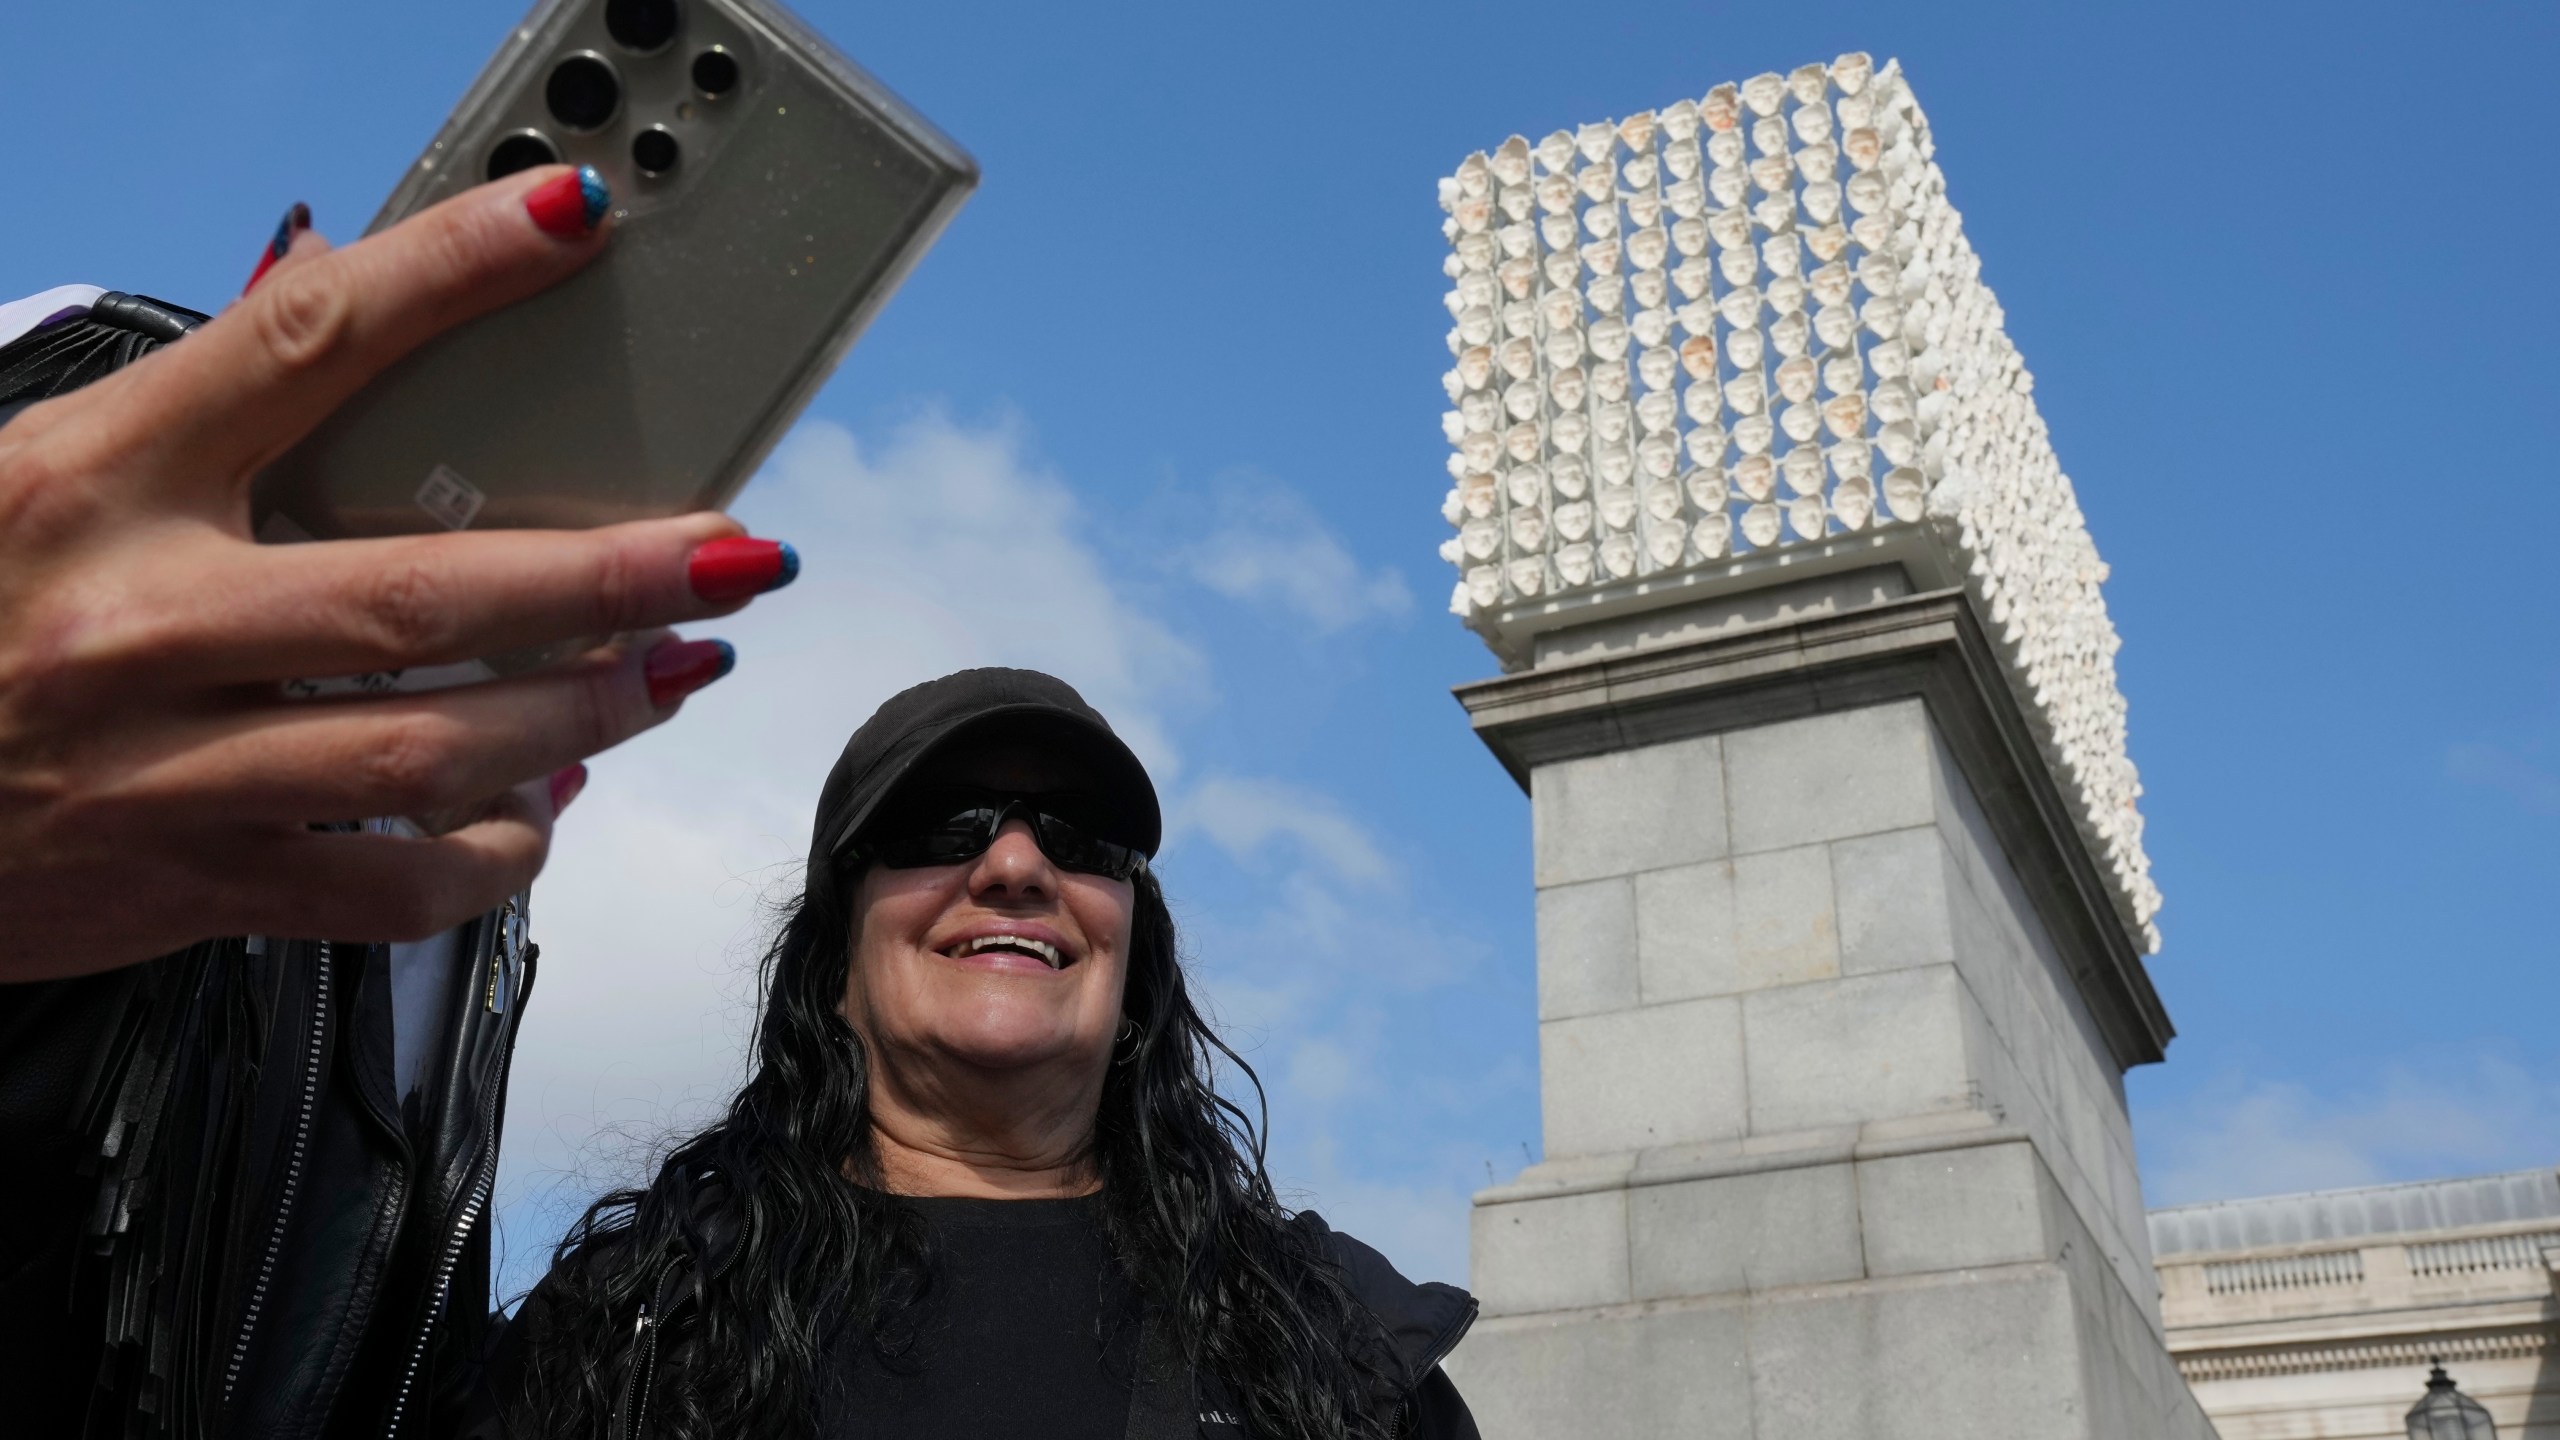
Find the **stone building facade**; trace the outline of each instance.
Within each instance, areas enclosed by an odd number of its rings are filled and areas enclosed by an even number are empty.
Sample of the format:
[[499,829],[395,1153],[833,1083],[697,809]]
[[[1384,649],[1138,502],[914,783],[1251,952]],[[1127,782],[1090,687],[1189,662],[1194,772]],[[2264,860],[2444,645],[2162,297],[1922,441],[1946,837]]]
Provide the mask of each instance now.
[[2463,1391],[2489,1408],[2502,1440],[2560,1440],[2560,1352],[2552,1345],[2560,1318],[2560,1170],[2539,1169],[2498,1175],[2249,1199],[2155,1210],[2148,1218],[2170,1351],[2224,1440],[2402,1440],[2407,1409],[2423,1392],[2431,1357],[2440,1357]]

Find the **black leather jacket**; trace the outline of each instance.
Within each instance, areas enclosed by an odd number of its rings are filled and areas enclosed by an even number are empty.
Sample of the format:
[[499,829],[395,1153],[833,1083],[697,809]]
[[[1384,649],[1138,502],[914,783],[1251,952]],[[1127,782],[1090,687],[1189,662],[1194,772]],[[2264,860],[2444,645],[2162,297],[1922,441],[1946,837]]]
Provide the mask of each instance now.
[[388,946],[228,939],[101,976],[0,988],[0,1154],[10,1156],[0,1204],[0,1405],[11,1434],[93,1437],[396,1437],[451,1433],[488,1337],[488,1219],[509,1057],[534,968],[518,901],[465,927],[444,1033],[429,1052],[406,1115],[395,1095]]
[[[466,927],[444,1033],[427,1053],[412,1114],[396,1097],[388,947],[229,939],[107,974],[0,989],[0,1434],[48,1437],[405,1436],[445,1434],[488,1336],[487,1215],[510,1050],[533,971],[520,900]],[[25,405],[78,388],[186,334],[207,317],[169,303],[111,291],[80,317],[0,346],[0,425]]]

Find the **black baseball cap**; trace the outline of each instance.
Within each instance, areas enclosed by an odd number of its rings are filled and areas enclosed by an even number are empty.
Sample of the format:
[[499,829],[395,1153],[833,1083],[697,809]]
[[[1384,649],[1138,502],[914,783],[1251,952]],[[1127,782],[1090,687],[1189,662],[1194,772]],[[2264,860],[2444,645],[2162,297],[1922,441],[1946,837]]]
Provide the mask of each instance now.
[[833,863],[904,780],[926,761],[966,748],[1001,742],[1026,742],[1088,778],[1093,796],[1110,820],[1109,838],[1153,857],[1160,844],[1162,823],[1158,797],[1144,767],[1099,714],[1066,682],[1038,671],[988,667],[961,671],[912,687],[887,700],[849,739],[820,792],[809,859],[813,870]]

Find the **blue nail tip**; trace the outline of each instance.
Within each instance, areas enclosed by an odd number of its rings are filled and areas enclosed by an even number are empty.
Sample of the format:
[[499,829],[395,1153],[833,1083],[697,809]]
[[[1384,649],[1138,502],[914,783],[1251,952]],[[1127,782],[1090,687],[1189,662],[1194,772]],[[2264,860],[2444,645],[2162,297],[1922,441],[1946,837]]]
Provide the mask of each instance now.
[[736,663],[736,651],[732,643],[715,638],[711,643],[717,647],[720,655],[720,665],[712,679],[717,680],[732,672]]
[[611,204],[610,190],[600,173],[593,166],[581,166],[578,172],[586,227],[593,230],[601,221]]
[[287,254],[296,235],[301,231],[310,228],[310,215],[307,205],[296,201],[279,222],[270,246],[270,258],[281,259]]
[[801,561],[795,547],[787,542],[778,542],[780,566],[775,578],[765,587],[768,593],[790,585],[797,579],[801,568]]

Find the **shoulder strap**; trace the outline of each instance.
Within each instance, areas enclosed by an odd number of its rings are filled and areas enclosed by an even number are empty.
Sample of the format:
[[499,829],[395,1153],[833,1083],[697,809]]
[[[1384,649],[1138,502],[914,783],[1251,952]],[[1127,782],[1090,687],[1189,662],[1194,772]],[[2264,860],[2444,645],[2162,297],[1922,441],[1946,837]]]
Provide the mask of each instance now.
[[63,306],[20,333],[0,334],[0,425],[26,406],[85,385],[186,334],[206,321],[206,315],[144,296],[104,290],[83,303]]
[[1199,1434],[1192,1376],[1171,1339],[1170,1329],[1151,1313],[1141,1321],[1136,1382],[1130,1408],[1125,1440],[1186,1440]]

